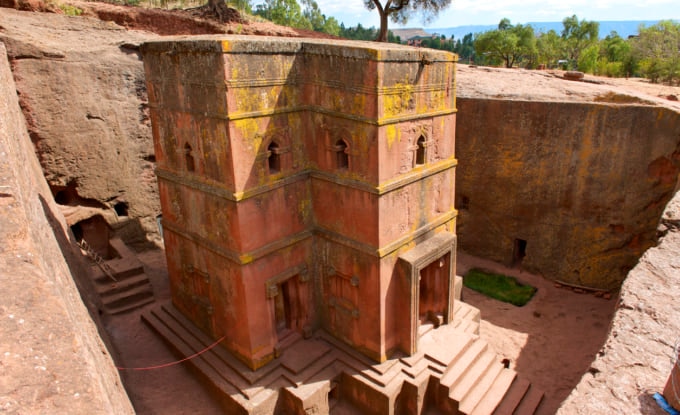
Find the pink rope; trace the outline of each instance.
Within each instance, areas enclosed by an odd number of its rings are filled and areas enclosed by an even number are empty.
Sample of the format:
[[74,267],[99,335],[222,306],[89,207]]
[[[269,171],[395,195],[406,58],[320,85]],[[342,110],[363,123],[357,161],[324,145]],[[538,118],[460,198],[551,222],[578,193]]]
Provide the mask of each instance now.
[[141,371],[159,369],[176,365],[181,363],[192,359],[210,350],[213,348],[226,338],[226,334],[209,346],[202,350],[190,356],[184,358],[180,360],[159,365],[152,366],[146,367],[134,367],[130,368],[126,367],[115,367],[119,370],[126,370]]

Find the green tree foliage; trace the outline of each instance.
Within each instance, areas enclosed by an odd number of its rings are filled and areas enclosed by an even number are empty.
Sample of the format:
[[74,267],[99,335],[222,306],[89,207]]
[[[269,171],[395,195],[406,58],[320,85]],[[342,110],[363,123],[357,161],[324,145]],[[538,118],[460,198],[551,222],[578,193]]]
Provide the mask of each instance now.
[[340,26],[334,17],[327,18],[321,11],[316,0],[301,0],[304,7],[303,15],[311,24],[314,31],[326,33],[339,36],[340,32]]
[[680,23],[668,20],[649,27],[641,27],[639,37],[633,41],[633,55],[639,60],[640,70],[642,74],[653,82],[658,82],[662,81],[671,85],[680,83]]
[[453,52],[455,48],[455,44],[452,38],[448,39],[443,35],[439,36],[436,36],[430,39],[423,39],[421,43],[421,47],[426,47],[434,49],[444,50],[448,51]]
[[580,52],[579,57],[577,63],[577,70],[588,73],[595,73],[598,65],[599,49],[599,43],[595,43],[587,47]]
[[245,13],[252,14],[253,10],[252,9],[252,3],[248,0],[228,0],[227,3],[228,5],[232,6],[238,10],[242,13]]
[[472,43],[477,54],[477,61],[486,64],[511,66],[517,64],[528,67],[538,63],[554,69],[565,60],[565,69],[570,68],[593,74],[614,77],[644,76],[654,82],[665,82],[672,85],[680,84],[680,23],[668,20],[649,27],[640,27],[639,36],[624,39],[614,32],[599,40],[599,23],[579,19],[575,15],[563,19],[563,31],[559,34],[553,30],[536,35],[532,42],[529,26],[513,25],[507,18],[500,21],[498,29],[476,35],[474,42],[471,35],[457,42],[454,49],[463,60],[470,59],[469,48]]
[[283,25],[295,28],[313,30],[312,24],[304,15],[300,6],[296,0],[265,0],[265,2],[256,6],[255,14],[273,22],[277,24]]
[[558,61],[564,57],[564,48],[563,41],[559,34],[554,30],[551,30],[546,33],[542,33],[538,35],[536,40],[537,56],[537,63],[542,64],[549,68],[557,67]]
[[528,25],[512,25],[508,19],[502,19],[498,25],[498,29],[479,34],[476,37],[474,44],[475,50],[478,56],[482,55],[491,62],[497,62],[502,61],[508,69],[521,61],[523,61],[527,66],[531,65],[536,54],[536,40],[533,28]]
[[377,10],[380,17],[380,28],[376,40],[382,42],[388,42],[388,20],[392,19],[393,23],[406,24],[410,16],[414,14],[420,14],[425,22],[429,22],[451,3],[451,0],[364,0],[365,6],[370,10]]
[[463,62],[466,61],[469,63],[473,62],[475,58],[475,53],[474,42],[472,33],[469,33],[464,36],[462,40],[457,40],[454,48],[454,52],[458,54],[459,60]]
[[586,66],[590,58],[580,61],[581,53],[587,49],[589,54],[593,53],[592,47],[598,44],[599,40],[599,23],[597,22],[582,20],[580,22],[576,15],[563,19],[563,30],[561,36],[564,42],[566,57],[569,61],[572,67],[577,66],[581,61]]
[[340,36],[347,39],[358,40],[374,40],[377,34],[377,30],[373,27],[369,28],[364,28],[360,23],[355,27],[345,28],[344,24],[340,24]]
[[[343,23],[340,25],[339,36],[347,39],[356,40],[362,40],[371,41],[375,40],[377,35],[378,31],[375,27],[364,28],[360,23],[355,27],[346,28]],[[388,33],[388,42],[393,43],[401,43],[401,40],[399,36],[395,36],[390,30]]]
[[632,46],[631,42],[620,37],[617,32],[613,31],[600,41],[600,54],[595,73],[611,77],[619,77],[628,76],[636,73],[636,69],[637,63],[632,54]]

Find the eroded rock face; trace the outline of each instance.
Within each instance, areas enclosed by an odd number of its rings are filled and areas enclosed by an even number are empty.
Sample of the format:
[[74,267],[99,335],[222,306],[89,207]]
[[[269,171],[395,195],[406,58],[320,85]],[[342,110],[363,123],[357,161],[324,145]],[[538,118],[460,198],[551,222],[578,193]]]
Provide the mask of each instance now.
[[[0,301],[0,412],[7,413],[131,414],[135,414],[113,362],[78,292],[76,284],[88,281],[88,271],[77,248],[71,240],[63,217],[52,199],[26,130],[6,57],[4,45],[0,44],[0,152],[0,283],[2,294]],[[83,295],[84,300],[90,304],[88,296]]]
[[[126,239],[137,239],[156,231],[155,216],[160,212],[154,171],[154,159],[142,63],[134,46],[150,36],[139,32],[127,31],[117,25],[88,18],[75,19],[52,14],[39,14],[0,9],[3,20],[0,41],[6,43],[23,111],[28,122],[29,132],[47,180],[59,204],[88,207],[87,215],[100,214]],[[39,32],[31,29],[38,26],[43,27]],[[83,215],[76,213],[74,217],[81,219]]]
[[617,289],[644,251],[656,243],[656,228],[664,207],[674,192],[680,166],[680,112],[658,106],[584,102],[579,103],[515,101],[471,97],[458,99],[459,120],[455,151],[460,165],[456,186],[457,207],[460,211],[458,226],[460,246],[464,251],[569,283],[605,289]]
[[624,413],[665,414],[652,398],[654,392],[662,392],[671,372],[676,357],[672,351],[679,340],[680,324],[677,317],[680,310],[677,299],[680,288],[680,261],[677,256],[680,249],[680,233],[677,229],[680,218],[680,192],[671,200],[662,217],[661,224],[663,235],[658,246],[648,250],[628,275],[622,287],[617,312],[611,324],[610,335],[588,372],[563,404],[558,413],[567,415],[576,414]]

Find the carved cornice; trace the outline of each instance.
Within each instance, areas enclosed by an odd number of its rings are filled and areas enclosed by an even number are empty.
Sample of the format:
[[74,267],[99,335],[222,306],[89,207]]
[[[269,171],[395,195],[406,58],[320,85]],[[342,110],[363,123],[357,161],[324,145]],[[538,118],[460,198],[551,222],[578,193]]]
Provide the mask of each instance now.
[[377,186],[363,181],[345,177],[312,168],[303,170],[283,177],[273,182],[238,192],[228,189],[221,183],[201,179],[201,176],[184,173],[180,174],[158,167],[155,172],[159,179],[184,186],[235,202],[239,202],[297,182],[311,178],[317,179],[352,188],[379,196],[382,196],[416,182],[457,166],[457,159],[451,157],[428,165],[400,175],[393,179],[383,182]]

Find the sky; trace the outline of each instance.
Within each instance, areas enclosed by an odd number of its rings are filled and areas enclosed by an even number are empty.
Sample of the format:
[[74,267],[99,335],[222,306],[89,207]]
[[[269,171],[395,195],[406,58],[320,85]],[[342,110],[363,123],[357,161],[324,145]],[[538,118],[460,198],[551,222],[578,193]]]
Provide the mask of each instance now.
[[[452,0],[450,6],[429,23],[424,23],[419,16],[415,16],[404,26],[398,26],[390,22],[390,28],[410,27],[441,28],[470,25],[495,25],[503,18],[509,18],[512,23],[547,22],[561,22],[564,18],[575,14],[581,20],[603,21],[680,19],[680,2],[676,0],[498,0]],[[321,11],[327,16],[333,16],[347,27],[360,23],[365,27],[379,27],[378,11],[368,11],[363,4],[363,0],[317,0]]]

